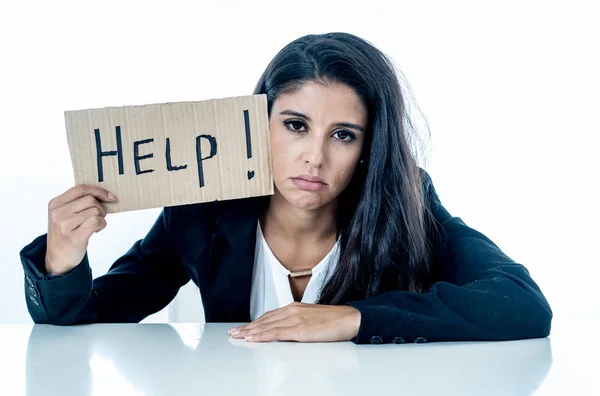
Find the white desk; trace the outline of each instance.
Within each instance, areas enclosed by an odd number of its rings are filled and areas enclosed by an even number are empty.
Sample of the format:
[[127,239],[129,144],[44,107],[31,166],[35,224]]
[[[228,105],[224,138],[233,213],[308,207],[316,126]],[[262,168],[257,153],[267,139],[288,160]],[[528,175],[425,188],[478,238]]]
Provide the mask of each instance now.
[[228,338],[227,331],[231,324],[170,324],[102,325],[63,327],[36,325],[0,325],[0,396],[29,395],[91,396],[106,395],[237,395],[242,396],[265,395],[359,395],[363,396],[398,395],[600,395],[596,379],[600,374],[600,321],[570,322],[565,326],[555,326],[550,339],[487,343],[454,343],[359,345],[344,343],[321,344],[275,343],[253,344]]

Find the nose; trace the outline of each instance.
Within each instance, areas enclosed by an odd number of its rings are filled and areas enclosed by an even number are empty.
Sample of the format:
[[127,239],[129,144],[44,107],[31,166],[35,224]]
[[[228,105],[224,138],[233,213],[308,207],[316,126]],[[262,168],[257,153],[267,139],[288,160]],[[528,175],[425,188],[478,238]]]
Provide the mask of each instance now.
[[306,150],[305,157],[305,162],[309,164],[312,167],[321,167],[324,163],[326,159],[326,139],[325,139],[317,134],[313,134],[313,137],[309,139]]

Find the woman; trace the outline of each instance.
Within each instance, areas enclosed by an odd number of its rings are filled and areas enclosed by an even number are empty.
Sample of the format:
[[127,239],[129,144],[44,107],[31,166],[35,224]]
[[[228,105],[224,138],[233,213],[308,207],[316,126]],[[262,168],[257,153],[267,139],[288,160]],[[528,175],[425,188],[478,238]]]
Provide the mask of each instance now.
[[490,239],[449,214],[441,203],[428,173],[418,167],[409,147],[410,122],[403,92],[390,60],[366,41],[348,33],[302,36],[277,53],[258,82],[255,94],[267,94],[274,173],[275,195],[165,208],[148,234],[113,264],[108,273],[93,280],[86,252],[89,237],[106,226],[103,202],[116,200],[109,192],[94,186],[76,186],[50,201],[48,233],[37,238],[20,252],[26,279],[27,305],[34,322],[61,325],[104,322],[137,322],[166,306],[190,279],[200,288],[207,322],[251,322],[230,330],[230,336],[251,341],[288,340],[314,342],[351,340],[356,343],[388,343],[517,339],[548,336],[553,312],[526,268],[507,257]]

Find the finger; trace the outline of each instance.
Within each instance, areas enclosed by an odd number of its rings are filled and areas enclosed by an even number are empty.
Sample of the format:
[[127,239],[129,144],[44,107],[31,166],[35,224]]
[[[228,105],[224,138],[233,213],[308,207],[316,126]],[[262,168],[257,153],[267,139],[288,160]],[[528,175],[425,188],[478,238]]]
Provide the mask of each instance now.
[[259,342],[282,341],[299,341],[299,330],[297,326],[291,327],[275,327],[265,331],[251,335],[248,335],[244,340],[251,342]]
[[[88,218],[92,216],[106,217],[106,210],[100,202],[92,195],[87,195],[56,209],[49,212],[49,218],[52,223],[57,225],[60,231],[65,234],[74,230],[77,228]],[[73,214],[85,214],[82,216],[77,216]]]
[[290,320],[292,318],[279,316],[277,319],[273,319],[269,322],[253,323],[252,327],[241,328],[229,334],[234,338],[243,338],[250,334],[254,334],[258,332],[262,332],[274,327],[287,326],[291,325],[295,323]]
[[96,232],[98,232],[105,228],[107,223],[105,219],[98,216],[94,216],[90,217],[81,224],[81,226],[72,232],[71,236],[73,239],[74,243],[79,244],[83,243],[90,239],[91,235]]
[[274,328],[283,327],[283,328],[299,326],[302,322],[296,317],[288,317],[278,320],[276,320],[243,332],[244,337],[268,331]]
[[279,315],[282,313],[296,313],[301,307],[305,305],[304,303],[293,302],[281,308],[276,309],[268,312],[264,314],[252,323],[258,323],[270,320],[274,317]]
[[104,218],[106,214],[102,210],[95,206],[94,206],[74,215],[74,216],[64,221],[63,222],[60,227],[63,233],[68,233],[75,230],[81,226],[88,218],[93,217],[100,217]]
[[280,314],[286,310],[284,309],[288,306],[284,307],[273,310],[270,311],[265,313],[260,317],[251,323],[249,324],[256,323],[260,323],[270,319],[271,318]]
[[58,210],[63,210],[67,211],[71,213],[79,213],[91,208],[95,207],[99,209],[102,217],[106,216],[106,210],[102,204],[95,196],[91,195],[86,195],[75,200],[67,204]]
[[239,331],[254,327],[272,319],[279,316],[282,313],[287,313],[293,307],[298,307],[302,305],[302,304],[294,302],[295,303],[288,304],[287,306],[270,311],[264,314],[260,317],[249,324],[230,329],[229,332],[230,335],[236,334]]
[[266,319],[272,317],[278,313],[282,311],[283,308],[279,308],[272,311],[267,312],[257,319],[256,319],[250,323],[240,326],[229,329],[228,332],[230,335],[234,335],[238,333],[243,330],[254,327],[259,324],[263,323]]
[[277,312],[272,311],[273,314],[266,317],[262,317],[246,325],[240,327],[235,330],[242,331],[247,331],[266,324],[275,322],[284,318],[288,316],[288,312],[281,309],[278,309]]
[[91,195],[102,201],[109,202],[114,202],[116,199],[113,194],[100,187],[90,185],[80,184],[71,188],[64,193],[53,199],[49,202],[49,210],[53,210],[86,195]]

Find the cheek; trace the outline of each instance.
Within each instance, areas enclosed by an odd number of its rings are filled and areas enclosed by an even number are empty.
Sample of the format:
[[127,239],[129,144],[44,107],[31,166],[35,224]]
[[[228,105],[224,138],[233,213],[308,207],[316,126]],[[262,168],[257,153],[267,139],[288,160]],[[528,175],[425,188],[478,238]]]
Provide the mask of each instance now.
[[336,182],[339,188],[345,188],[349,183],[353,176],[358,162],[358,158],[353,158],[356,156],[353,156],[343,163],[340,163],[340,166],[337,171]]
[[285,136],[282,131],[276,130],[271,130],[271,146],[272,158],[274,166],[273,168],[274,178],[278,179],[284,175],[285,175],[287,166],[286,165],[290,160],[291,157],[290,146],[286,141]]

